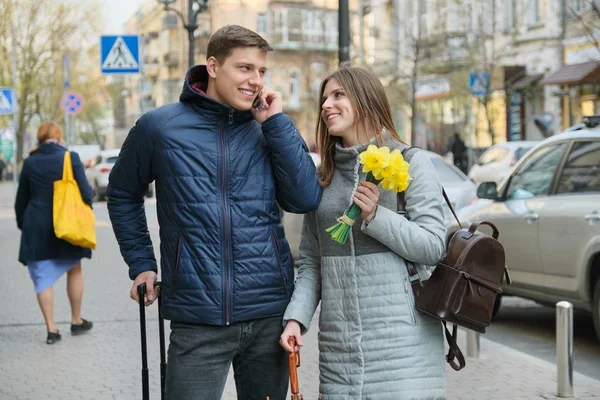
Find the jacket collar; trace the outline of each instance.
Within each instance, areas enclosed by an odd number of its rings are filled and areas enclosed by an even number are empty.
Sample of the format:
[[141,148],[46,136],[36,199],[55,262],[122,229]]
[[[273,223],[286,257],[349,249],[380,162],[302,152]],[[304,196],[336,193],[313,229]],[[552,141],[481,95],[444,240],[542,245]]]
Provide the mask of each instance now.
[[180,96],[180,101],[186,103],[190,103],[196,108],[200,109],[203,114],[211,114],[215,117],[226,119],[231,123],[241,123],[249,121],[253,119],[253,114],[249,111],[241,111],[219,102],[206,95],[206,91],[208,84],[208,73],[205,65],[198,65],[191,68],[187,71],[182,93]]

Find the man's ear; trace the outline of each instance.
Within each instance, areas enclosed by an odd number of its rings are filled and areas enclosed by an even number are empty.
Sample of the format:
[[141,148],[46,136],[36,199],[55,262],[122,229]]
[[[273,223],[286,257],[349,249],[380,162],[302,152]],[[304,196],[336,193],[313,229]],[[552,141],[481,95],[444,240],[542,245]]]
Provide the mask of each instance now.
[[216,78],[217,72],[218,66],[219,68],[219,63],[215,57],[212,56],[207,59],[206,64],[206,68],[210,78]]

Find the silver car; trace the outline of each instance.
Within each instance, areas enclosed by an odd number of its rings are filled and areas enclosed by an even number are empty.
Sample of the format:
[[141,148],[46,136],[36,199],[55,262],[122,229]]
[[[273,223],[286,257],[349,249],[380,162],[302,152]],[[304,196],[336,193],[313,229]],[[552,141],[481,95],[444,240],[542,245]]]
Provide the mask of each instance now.
[[[482,200],[460,211],[459,216],[464,227],[477,220],[488,220],[496,225],[500,233],[499,241],[504,245],[508,267],[512,278],[512,284],[504,287],[504,294],[528,298],[543,304],[552,305],[561,300],[571,301],[575,308],[592,312],[596,331],[600,341],[600,130],[581,130],[573,132],[566,132],[547,139],[531,150],[521,159],[510,176],[498,188],[492,181],[480,184],[477,194]],[[449,237],[458,228],[455,222],[449,230]],[[496,311],[500,305],[499,296]]]

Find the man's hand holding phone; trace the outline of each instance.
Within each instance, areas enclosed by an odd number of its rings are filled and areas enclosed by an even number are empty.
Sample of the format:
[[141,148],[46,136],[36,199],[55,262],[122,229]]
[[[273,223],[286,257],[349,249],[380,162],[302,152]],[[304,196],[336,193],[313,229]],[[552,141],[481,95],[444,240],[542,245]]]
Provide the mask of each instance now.
[[272,116],[283,111],[282,98],[281,94],[268,88],[265,85],[254,102],[251,111],[257,122],[261,124],[267,119]]

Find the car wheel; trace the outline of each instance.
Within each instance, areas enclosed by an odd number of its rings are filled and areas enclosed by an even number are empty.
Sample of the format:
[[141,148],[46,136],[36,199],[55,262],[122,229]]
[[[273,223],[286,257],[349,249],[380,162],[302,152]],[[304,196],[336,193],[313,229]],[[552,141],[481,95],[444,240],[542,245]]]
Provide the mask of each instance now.
[[492,319],[496,316],[499,311],[501,306],[502,297],[499,293],[496,297],[493,308],[492,315]]
[[592,309],[593,314],[593,318],[596,334],[600,342],[600,277],[596,282],[594,291]]

